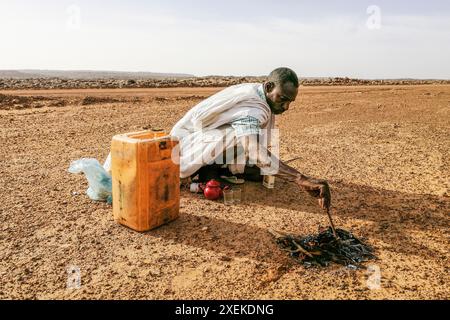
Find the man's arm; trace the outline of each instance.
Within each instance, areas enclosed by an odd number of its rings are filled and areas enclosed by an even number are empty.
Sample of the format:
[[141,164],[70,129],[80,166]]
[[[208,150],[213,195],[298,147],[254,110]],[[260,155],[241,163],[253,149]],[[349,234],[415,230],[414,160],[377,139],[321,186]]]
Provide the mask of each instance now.
[[280,160],[273,156],[270,158],[275,158],[275,161],[279,161],[279,168],[278,172],[275,176],[287,181],[293,182],[297,184],[300,188],[308,192],[312,196],[318,199],[319,204],[322,209],[326,209],[330,207],[331,203],[331,194],[329,186],[327,181],[306,176],[294,168],[286,164]]
[[327,181],[306,176],[294,168],[281,161],[264,146],[258,142],[257,136],[246,136],[241,138],[241,143],[247,151],[249,160],[263,170],[268,167],[271,167],[271,164],[278,163],[278,170],[275,176],[287,181],[294,183],[314,197],[318,199],[319,204],[321,208],[326,209],[330,207],[331,203],[331,195],[329,186]]

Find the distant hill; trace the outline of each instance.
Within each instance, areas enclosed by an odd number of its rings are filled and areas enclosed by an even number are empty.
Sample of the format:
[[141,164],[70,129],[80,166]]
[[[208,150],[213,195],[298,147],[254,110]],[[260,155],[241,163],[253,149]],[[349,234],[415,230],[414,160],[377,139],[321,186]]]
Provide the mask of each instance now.
[[[246,76],[242,77],[230,76],[215,76],[197,77],[193,75],[183,74],[140,72],[85,71],[61,71],[39,70],[0,70],[0,90],[55,89],[103,89],[108,88],[112,89],[117,88],[164,88],[187,87],[226,87],[238,84],[256,82],[261,83],[267,80],[267,77]],[[301,77],[300,84],[304,86],[357,86],[364,85],[409,85],[432,84],[450,84],[450,80],[435,80],[431,79],[427,80],[411,79],[375,79],[371,80],[365,79],[357,79],[345,77]]]
[[47,70],[0,70],[0,78],[7,79],[22,79],[45,78],[77,79],[83,79],[87,80],[98,79],[117,79],[121,80],[138,79],[177,79],[192,78],[196,76],[190,74],[168,73],[138,72],[127,72],[105,71],[75,70],[71,71]]
[[25,73],[21,71],[13,70],[0,70],[0,78],[9,79],[7,78],[14,79],[20,79],[33,78],[37,78],[42,77],[38,74],[34,73]]

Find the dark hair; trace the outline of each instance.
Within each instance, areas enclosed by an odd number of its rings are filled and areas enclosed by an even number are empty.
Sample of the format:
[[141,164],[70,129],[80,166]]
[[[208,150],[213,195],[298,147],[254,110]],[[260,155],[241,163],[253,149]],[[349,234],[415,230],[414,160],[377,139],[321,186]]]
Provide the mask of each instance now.
[[268,77],[268,81],[271,82],[275,83],[277,85],[283,85],[288,82],[289,82],[293,83],[297,88],[299,85],[299,81],[297,76],[295,72],[291,69],[281,67],[283,68],[278,68],[274,70],[270,73]]

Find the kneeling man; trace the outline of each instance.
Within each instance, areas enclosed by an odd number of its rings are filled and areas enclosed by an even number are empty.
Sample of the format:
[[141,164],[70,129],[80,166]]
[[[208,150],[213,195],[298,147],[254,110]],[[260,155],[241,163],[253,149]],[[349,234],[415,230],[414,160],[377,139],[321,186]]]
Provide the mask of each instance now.
[[242,84],[229,87],[201,102],[189,111],[171,130],[171,135],[179,138],[180,154],[180,170],[182,179],[192,177],[198,174],[203,181],[229,174],[239,176],[252,181],[261,181],[264,175],[272,175],[294,183],[314,197],[318,199],[319,204],[324,210],[331,205],[331,195],[327,181],[306,176],[280,160],[274,150],[277,146],[277,132],[274,128],[275,116],[286,112],[298,93],[299,81],[295,72],[287,68],[278,68],[271,72],[267,81],[261,84],[256,83]]

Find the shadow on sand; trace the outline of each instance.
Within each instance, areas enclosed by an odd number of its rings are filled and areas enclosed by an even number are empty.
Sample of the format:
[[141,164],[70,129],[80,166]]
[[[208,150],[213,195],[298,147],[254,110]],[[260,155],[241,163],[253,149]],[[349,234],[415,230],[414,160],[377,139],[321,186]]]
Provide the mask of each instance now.
[[[446,197],[404,193],[365,186],[331,181],[333,201],[333,212],[335,216],[339,215],[341,219],[351,218],[365,221],[355,234],[364,234],[370,243],[374,238],[386,244],[385,249],[395,252],[410,255],[416,255],[430,258],[443,255],[428,247],[414,234],[418,232],[433,233],[444,236],[449,230],[450,199]],[[159,237],[177,242],[182,244],[216,252],[228,258],[234,258],[244,257],[257,260],[261,262],[275,262],[286,263],[289,259],[286,253],[278,249],[267,229],[214,217],[200,216],[184,213],[177,221],[148,233],[148,235]],[[315,199],[310,198],[307,194],[289,185],[281,185],[272,190],[268,190],[257,183],[246,182],[246,195],[245,204],[250,206],[253,204],[296,211],[316,213],[323,216],[323,221],[327,221],[326,213],[320,210]],[[183,192],[181,196],[190,196]],[[201,228],[208,227],[206,232]]]

